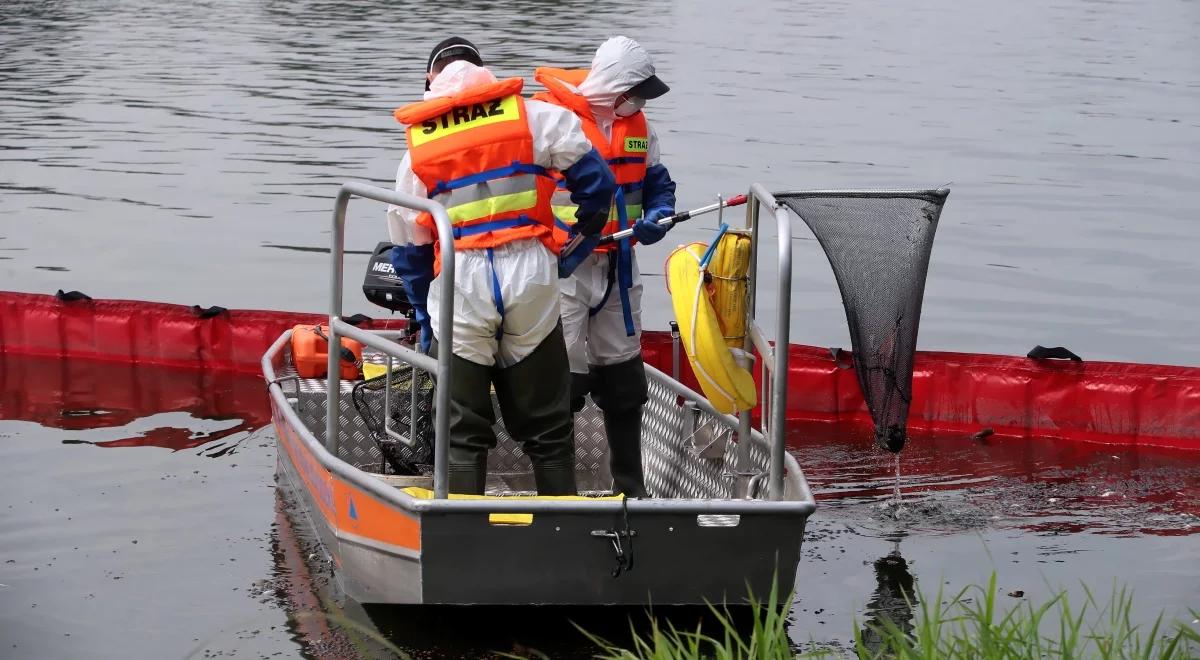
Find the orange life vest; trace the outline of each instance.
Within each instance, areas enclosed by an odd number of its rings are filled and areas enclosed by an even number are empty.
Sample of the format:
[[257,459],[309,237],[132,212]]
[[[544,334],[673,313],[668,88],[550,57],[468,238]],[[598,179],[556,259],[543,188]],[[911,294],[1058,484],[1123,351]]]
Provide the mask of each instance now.
[[[521,93],[524,80],[515,78],[473,87],[452,96],[427,100],[402,107],[393,112],[397,120],[406,125],[412,172],[427,188],[429,197],[445,206],[453,226],[455,249],[485,249],[526,238],[536,238],[557,254],[561,242],[552,235],[554,220],[550,202],[557,183],[549,171],[534,162],[533,139]],[[416,222],[437,233],[431,214],[420,213]],[[441,267],[438,253],[435,268]]]
[[[642,188],[646,173],[649,137],[645,116],[640,111],[630,117],[617,117],[612,127],[610,138],[606,138],[596,122],[586,99],[577,89],[589,73],[586,69],[569,70],[543,67],[535,70],[535,79],[550,91],[534,94],[533,99],[558,105],[571,111],[580,118],[586,135],[607,162],[622,193],[629,226],[642,216]],[[551,201],[556,221],[556,235],[560,241],[565,240],[566,233],[574,223],[576,207],[572,204],[569,192],[560,176],[559,185]],[[627,227],[621,227],[615,205],[603,233],[609,234]],[[597,248],[597,252],[616,249],[615,243]]]

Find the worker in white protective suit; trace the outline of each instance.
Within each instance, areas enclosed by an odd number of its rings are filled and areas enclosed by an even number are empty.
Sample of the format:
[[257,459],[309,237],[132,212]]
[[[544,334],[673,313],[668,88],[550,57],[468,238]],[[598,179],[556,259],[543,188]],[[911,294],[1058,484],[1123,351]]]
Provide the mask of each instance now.
[[[650,244],[661,240],[668,230],[656,221],[674,214],[676,186],[660,159],[659,139],[641,110],[646,101],[663,95],[670,89],[658,78],[648,53],[636,41],[619,35],[604,42],[596,51],[589,70],[538,68],[534,77],[549,90],[533,97],[571,109],[581,120],[586,133],[613,171],[619,191],[604,234],[632,227],[633,238],[597,248],[594,252],[564,257],[563,262],[578,260],[578,266],[561,281],[563,321],[572,374],[572,411],[579,412],[588,391],[603,414],[609,445],[614,489],[631,497],[646,497],[641,458],[641,409],[647,398],[647,383],[641,353],[641,307],[642,287],[638,266],[632,251],[634,243]],[[566,188],[555,195],[554,208],[560,230],[571,230],[577,210]]]
[[[394,206],[388,209],[393,264],[416,311],[421,350],[429,351],[431,339],[452,342],[454,363],[450,394],[449,489],[454,493],[482,494],[485,488],[487,451],[496,444],[490,388],[493,384],[506,428],[532,460],[539,495],[576,494],[574,447],[569,400],[569,374],[560,318],[557,256],[562,236],[553,235],[554,218],[550,202],[559,173],[578,209],[573,235],[596,236],[604,226],[615,190],[614,178],[572,114],[554,105],[523,99],[521,78],[499,81],[485,68],[478,49],[466,39],[452,38],[439,43],[428,58],[426,100],[396,109],[395,117],[407,127],[408,148],[397,173],[396,191],[434,200],[445,206],[453,226],[455,253],[454,312],[453,328],[442,327],[429,308],[437,308],[446,284],[438,275],[441,257],[436,248],[433,216]],[[585,255],[592,241],[579,247]]]

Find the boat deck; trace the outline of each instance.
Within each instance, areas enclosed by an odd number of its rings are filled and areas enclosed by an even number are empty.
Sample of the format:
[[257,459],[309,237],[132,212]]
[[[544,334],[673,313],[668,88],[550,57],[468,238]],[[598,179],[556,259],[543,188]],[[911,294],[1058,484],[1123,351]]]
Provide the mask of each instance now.
[[[711,413],[681,396],[669,377],[648,366],[649,402],[643,407],[643,460],[647,487],[653,498],[698,499],[733,499],[755,495],[768,470],[769,451],[761,435],[755,431],[745,452],[738,449],[735,418]],[[384,459],[381,448],[382,434],[373,431],[355,405],[381,412],[385,387],[363,388],[363,380],[342,381],[339,411],[341,430],[337,451],[338,458],[395,486],[429,486],[433,466],[419,463],[421,475],[395,475]],[[602,414],[590,399],[575,419],[576,473],[581,496],[610,496],[612,481]],[[518,443],[507,433],[497,405],[495,430],[498,444],[489,454],[486,494],[494,496],[527,496],[536,494],[531,466]],[[325,439],[327,379],[297,377],[289,356],[280,372],[287,397],[293,404],[300,418],[322,443]],[[432,383],[428,375],[417,370],[415,407],[408,394],[414,388],[410,371],[392,382],[392,430],[408,436],[412,412],[416,412],[418,435],[428,431],[431,441]],[[363,355],[364,362],[385,365],[387,356],[367,348]],[[723,516],[714,516],[701,522],[720,525]]]

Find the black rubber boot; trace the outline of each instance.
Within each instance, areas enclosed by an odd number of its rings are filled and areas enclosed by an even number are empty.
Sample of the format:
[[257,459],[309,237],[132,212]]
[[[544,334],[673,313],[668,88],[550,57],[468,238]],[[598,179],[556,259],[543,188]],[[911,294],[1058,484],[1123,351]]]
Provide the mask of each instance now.
[[524,452],[532,462],[539,495],[577,495],[574,470],[575,459],[572,417],[570,408],[571,382],[564,339],[560,323],[532,353],[520,362],[497,372],[494,379],[497,397],[507,430],[522,446]]
[[486,460],[478,464],[458,465],[451,463],[448,467],[448,489],[450,493],[480,495],[484,493],[486,482]]
[[449,425],[450,429],[448,471],[450,492],[462,494],[483,494],[486,477],[487,451],[497,443],[492,427],[495,420],[490,393],[493,368],[475,363],[453,355],[453,375],[450,385]]
[[572,413],[579,413],[586,404],[585,398],[589,391],[590,377],[588,373],[580,373],[570,372],[570,391],[571,397],[570,401]]
[[647,381],[641,355],[620,364],[591,367],[591,393],[594,401],[603,413],[610,454],[610,465],[614,483],[614,492],[623,493],[628,497],[639,498],[648,496],[645,486],[641,455],[641,430],[642,406],[647,400]]
[[578,494],[574,461],[567,465],[553,465],[543,464],[539,467],[535,466],[534,471],[535,481],[538,495],[555,496],[573,496]]

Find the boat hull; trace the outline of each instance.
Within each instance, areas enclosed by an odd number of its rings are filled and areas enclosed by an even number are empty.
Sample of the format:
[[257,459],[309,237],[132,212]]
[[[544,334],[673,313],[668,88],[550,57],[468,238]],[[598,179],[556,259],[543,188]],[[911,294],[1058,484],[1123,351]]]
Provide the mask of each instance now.
[[[272,411],[278,445],[278,479],[291,504],[303,510],[333,563],[341,590],[360,604],[541,605],[702,605],[708,602],[743,602],[749,588],[755,593],[793,590],[806,520],[816,506],[797,464],[789,457],[784,501],[735,498],[733,493],[747,484],[722,461],[737,452],[736,442],[704,459],[681,433],[685,416],[699,413],[684,405],[664,375],[651,368],[651,404],[646,405],[644,455],[650,489],[667,497],[631,501],[529,502],[532,518],[526,525],[496,520],[488,511],[489,502],[471,504],[460,500],[419,500],[392,484],[398,477],[380,477],[332,456],[318,439],[323,420],[313,414],[325,393],[298,384],[289,397],[278,384],[272,386]],[[590,419],[599,413],[589,405],[577,427],[577,469],[583,483],[598,481],[595,469],[608,466]],[[526,484],[519,452],[498,422],[499,444],[490,462],[508,484]],[[354,446],[355,432],[345,432],[340,450],[346,457],[366,455],[364,448]],[[765,466],[767,450],[757,432],[751,462]],[[618,573],[618,553],[611,536],[622,534],[620,551],[625,561]],[[368,456],[363,467],[377,462]]]

